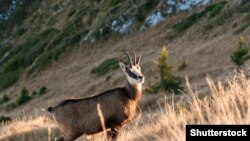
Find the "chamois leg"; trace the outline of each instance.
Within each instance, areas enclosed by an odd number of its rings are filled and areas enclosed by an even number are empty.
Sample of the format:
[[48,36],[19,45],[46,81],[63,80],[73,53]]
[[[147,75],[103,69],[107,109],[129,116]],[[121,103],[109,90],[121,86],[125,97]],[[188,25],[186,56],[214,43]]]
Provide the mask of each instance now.
[[62,135],[61,137],[57,138],[55,138],[55,141],[72,141],[79,137],[80,135],[81,134],[76,134],[72,132],[69,132],[65,133],[64,131],[65,135],[66,136]]
[[111,128],[111,131],[108,131],[107,134],[109,141],[111,138],[112,141],[116,141],[118,136],[119,131],[121,127],[119,126],[120,127]]
[[77,134],[77,132],[69,132],[65,134],[65,136],[64,141],[72,141],[79,137],[81,134]]
[[58,138],[53,139],[56,141],[65,141],[63,136],[62,136]]

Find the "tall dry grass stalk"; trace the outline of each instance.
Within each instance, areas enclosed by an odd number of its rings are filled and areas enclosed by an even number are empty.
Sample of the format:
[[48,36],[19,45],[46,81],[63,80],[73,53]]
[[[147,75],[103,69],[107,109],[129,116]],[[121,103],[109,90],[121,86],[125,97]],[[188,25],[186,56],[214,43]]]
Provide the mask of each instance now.
[[185,106],[177,106],[180,104],[176,103],[174,104],[166,103],[164,107],[160,108],[164,110],[158,110],[161,112],[149,113],[140,117],[136,119],[137,123],[134,124],[122,132],[122,134],[119,138],[120,140],[151,141],[153,140],[158,141],[166,141],[164,140],[173,141],[185,141],[185,126],[188,124],[250,124],[250,80],[245,79],[245,76],[240,74],[241,75],[236,76],[226,84],[224,86],[219,81],[217,85],[209,78],[206,79],[210,90],[210,92],[205,98],[199,99],[197,93],[192,90],[187,78],[186,84],[189,92],[187,96],[188,102]]
[[[198,98],[198,94],[192,90],[187,78],[187,82],[188,94],[184,96],[187,102],[185,104],[180,102],[170,103],[167,101],[163,104],[157,110],[146,113],[140,112],[130,125],[126,126],[121,132],[118,138],[119,141],[176,141],[185,141],[185,126],[188,124],[250,124],[250,82],[242,75],[238,75],[231,80],[225,85],[219,82],[216,84],[209,78],[206,79],[210,90],[209,94],[203,98]],[[15,121],[9,124],[0,127],[0,140],[7,140],[11,136],[19,136],[16,134],[21,134],[30,130],[36,130],[36,132],[42,132],[35,129],[49,127],[38,118],[34,120],[28,120],[22,123],[21,121]],[[102,134],[101,136],[97,135],[90,139],[91,140],[100,141],[104,139]],[[33,137],[26,137],[25,139],[19,138],[22,141],[32,141]],[[82,141],[81,137],[76,141]],[[35,140],[39,140],[39,138]]]

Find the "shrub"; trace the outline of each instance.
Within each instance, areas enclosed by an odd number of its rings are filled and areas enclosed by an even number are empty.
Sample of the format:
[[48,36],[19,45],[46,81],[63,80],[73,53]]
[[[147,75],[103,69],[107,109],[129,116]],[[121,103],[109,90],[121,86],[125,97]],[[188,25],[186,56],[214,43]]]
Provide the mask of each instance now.
[[160,82],[156,84],[151,86],[151,87],[146,90],[147,92],[152,93],[150,92],[156,93],[160,91],[165,91],[172,92],[172,91],[177,94],[181,92],[183,89],[183,87],[181,85],[181,78],[177,76],[173,75],[172,71],[172,67],[167,64],[168,52],[166,48],[167,47],[163,47],[159,58],[158,59],[157,65],[160,77]]
[[71,17],[76,13],[76,9],[71,9],[67,16],[70,17]]
[[92,73],[98,76],[102,76],[109,72],[109,71],[114,70],[118,68],[119,68],[118,60],[114,58],[109,58],[111,59],[108,59],[104,61],[98,66],[91,70],[91,74]]
[[179,32],[179,33],[184,31],[186,30],[198,21],[204,14],[203,12],[199,13],[195,13],[182,20],[182,21],[174,25],[173,29],[177,32]]
[[181,62],[183,63],[178,66],[178,70],[181,71],[185,70],[187,66],[186,62],[184,61],[185,62]]
[[146,0],[146,2],[142,5],[142,9],[145,9],[145,11],[149,11],[155,7],[155,5],[156,7],[159,2],[159,0]]
[[201,19],[202,17],[208,13],[209,15],[209,17],[213,17],[218,14],[219,14],[219,13],[222,9],[226,3],[227,2],[223,1],[218,3],[217,3],[209,6],[204,9],[203,11],[196,13],[195,13],[191,15],[174,25],[173,29],[177,32],[182,32],[186,30]]
[[4,95],[0,98],[0,104],[3,104],[9,101],[10,99],[8,96]]
[[24,87],[21,91],[21,93],[17,99],[16,102],[17,106],[21,105],[25,103],[26,103],[31,100],[31,97],[29,95],[29,91],[25,88]]
[[26,31],[26,29],[22,27],[18,28],[18,29],[15,34],[15,36],[19,36],[23,35]]
[[219,2],[215,4],[213,4],[207,7],[206,8],[204,11],[206,13],[208,13],[210,18],[215,16],[220,13],[220,12],[224,7],[226,3],[226,1],[221,1],[223,2]]
[[42,86],[39,90],[39,93],[37,94],[42,95],[46,93],[47,93],[48,90],[46,86]]
[[36,61],[35,65],[32,66],[29,72],[32,73],[36,71],[42,70],[43,69],[50,65],[53,61],[57,60],[61,54],[65,51],[65,48],[63,46],[59,46],[55,48],[53,48],[49,50],[44,51],[41,55],[39,55]]
[[143,8],[138,7],[140,8],[137,8],[136,14],[135,17],[137,21],[142,22],[145,20],[145,15],[143,14],[145,14],[142,9]]
[[32,92],[32,96],[36,96],[38,94],[37,90],[33,90]]
[[249,46],[248,48],[245,44],[244,38],[245,37],[241,36],[239,41],[239,45],[237,49],[233,52],[232,53],[230,57],[231,57],[231,61],[232,61],[238,66],[240,66],[243,65],[249,58],[250,60],[250,56],[248,55],[249,51]]
[[17,102],[12,102],[10,103],[5,106],[5,110],[8,111],[9,111],[19,106],[15,103]]
[[15,83],[19,78],[20,72],[19,70],[15,71],[11,71],[3,73],[0,73],[0,81],[1,79],[0,84],[0,91],[3,90],[8,87]]
[[6,116],[2,116],[4,115],[0,116],[0,123],[5,122],[10,122],[11,120],[11,118]]
[[1,62],[0,63],[3,61],[2,58],[12,47],[11,45],[5,45],[7,44],[3,45],[1,43],[0,48],[0,58]]
[[94,35],[95,39],[99,40],[103,40],[108,38],[108,34],[109,36],[111,32],[111,30],[109,26],[102,26],[102,27],[95,30]]
[[56,36],[51,42],[48,46],[48,48],[52,48],[58,46],[61,42],[62,44],[64,40],[68,37],[72,35],[76,32],[76,29],[74,23],[70,22],[71,23],[67,23],[62,31],[59,32],[57,36],[56,34]]
[[237,29],[234,33],[234,34],[238,34],[244,31],[249,27],[250,27],[250,23],[245,23],[247,24],[244,24]]

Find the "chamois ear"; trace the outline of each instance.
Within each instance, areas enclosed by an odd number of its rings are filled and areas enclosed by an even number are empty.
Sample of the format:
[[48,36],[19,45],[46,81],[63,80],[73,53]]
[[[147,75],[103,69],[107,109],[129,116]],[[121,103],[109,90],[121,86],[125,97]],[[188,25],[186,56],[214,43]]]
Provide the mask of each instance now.
[[119,65],[121,69],[122,69],[125,74],[126,72],[126,66],[123,62],[119,61]]

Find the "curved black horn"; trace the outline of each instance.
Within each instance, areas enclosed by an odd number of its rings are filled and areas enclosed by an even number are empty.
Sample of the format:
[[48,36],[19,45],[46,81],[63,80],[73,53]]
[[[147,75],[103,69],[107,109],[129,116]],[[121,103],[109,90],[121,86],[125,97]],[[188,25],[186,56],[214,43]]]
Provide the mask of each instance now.
[[124,49],[123,50],[124,54],[127,55],[130,61],[131,65],[133,65],[132,59],[131,58],[128,52]]

